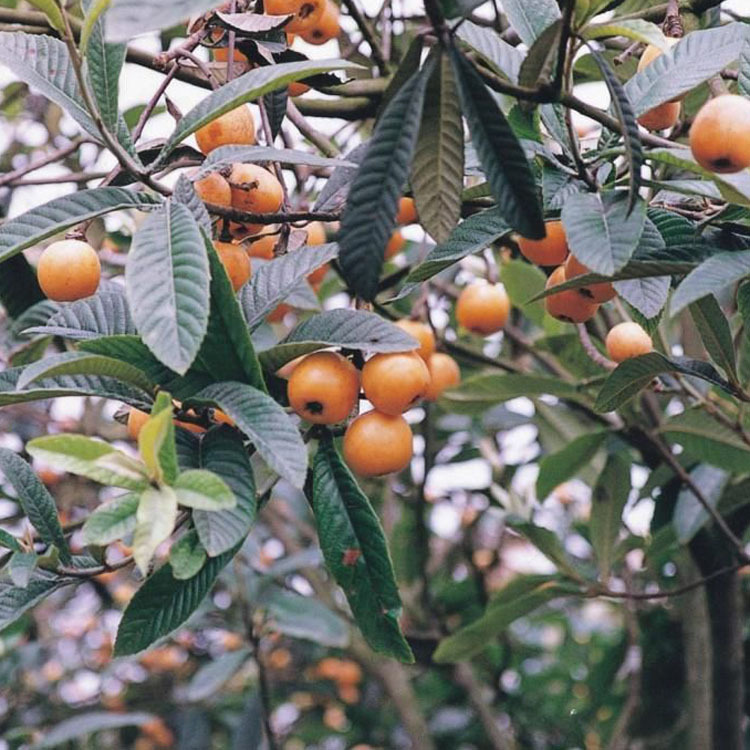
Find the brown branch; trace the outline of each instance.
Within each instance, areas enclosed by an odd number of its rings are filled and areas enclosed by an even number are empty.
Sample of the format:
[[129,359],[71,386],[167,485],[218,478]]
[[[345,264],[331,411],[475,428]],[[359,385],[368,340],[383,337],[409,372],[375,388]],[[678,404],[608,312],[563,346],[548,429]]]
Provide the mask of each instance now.
[[30,173],[31,172],[58,161],[75,152],[84,143],[91,142],[89,138],[79,137],[74,139],[67,145],[56,150],[37,160],[17,169],[0,176],[0,186],[12,183]]

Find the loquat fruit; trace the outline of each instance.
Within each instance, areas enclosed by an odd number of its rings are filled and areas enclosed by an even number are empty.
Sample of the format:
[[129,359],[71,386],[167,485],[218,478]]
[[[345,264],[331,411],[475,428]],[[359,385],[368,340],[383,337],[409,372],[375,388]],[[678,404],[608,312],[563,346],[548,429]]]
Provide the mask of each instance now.
[[227,180],[219,172],[212,172],[202,178],[195,181],[194,188],[200,199],[204,202],[227,207],[231,206],[231,189]]
[[312,28],[318,22],[325,10],[325,0],[265,0],[264,5],[265,14],[276,15],[294,14],[294,18],[289,21],[285,27],[285,31],[294,34],[300,34]]
[[301,96],[310,90],[310,86],[300,81],[296,81],[290,83],[288,87],[288,95],[294,97]]
[[414,338],[419,342],[419,346],[416,351],[425,361],[434,353],[436,347],[434,334],[430,326],[419,321],[405,319],[401,319],[394,324],[403,330]]
[[423,398],[428,401],[436,401],[446,389],[459,385],[461,380],[461,374],[459,366],[455,360],[449,355],[441,352],[435,352],[427,361],[427,365],[430,376],[430,384]]
[[389,259],[401,252],[404,248],[406,244],[406,240],[399,230],[395,230],[392,234],[386,246],[384,255],[385,259]]
[[251,267],[250,260],[246,251],[238,245],[229,242],[215,241],[214,246],[221,261],[226,271],[235,292],[239,290],[250,278],[251,274]]
[[97,253],[88,243],[78,240],[67,239],[52,243],[43,251],[37,266],[38,281],[45,295],[51,300],[61,302],[77,300],[91,296],[98,290],[101,274],[101,266]]
[[500,331],[507,322],[510,311],[510,301],[503,285],[477,281],[464,288],[459,295],[456,305],[456,318],[460,325],[475,333],[486,336]]
[[[308,223],[307,230],[307,245],[312,246],[323,244],[327,241],[326,231],[324,225],[319,221]],[[320,284],[326,275],[329,269],[329,264],[325,264],[309,274],[307,278],[310,284],[314,286]]]
[[291,407],[299,415],[305,419],[316,424],[332,424],[340,422],[347,418],[356,404],[359,396],[360,382],[359,372],[351,362],[338,353],[325,351],[308,355],[294,368],[287,385],[287,393]]
[[[599,307],[597,303],[580,294],[574,289],[568,289],[550,295],[544,298],[545,308],[552,317],[571,323],[583,323],[594,316]],[[565,272],[565,267],[561,265],[556,268],[547,280],[545,289],[549,289],[566,281]]]
[[698,112],[690,129],[689,141],[693,156],[701,166],[716,173],[733,173],[738,172],[750,166],[750,99],[739,95],[726,94],[709,100]]
[[414,223],[418,221],[416,206],[414,199],[409,197],[403,197],[399,199],[398,210],[396,217],[396,221],[398,224],[405,225]]
[[[228,62],[229,54],[228,47],[214,47],[212,51],[214,61],[222,63]],[[233,62],[239,62],[248,63],[248,59],[247,56],[235,47],[233,54]]]
[[228,179],[231,190],[232,200],[232,206],[236,209],[253,213],[272,213],[280,209],[283,199],[283,191],[280,183],[276,176],[266,169],[255,164],[247,164],[239,163],[233,165]]
[[[578,292],[594,302],[601,303],[609,301],[615,297],[616,293],[612,284],[608,282],[601,282],[588,285],[577,289]],[[590,269],[578,261],[572,253],[570,253],[564,265],[564,270],[565,280],[570,280],[576,277],[590,273]]]
[[249,243],[246,248],[247,255],[251,258],[260,258],[270,260],[274,258],[274,250],[279,238],[277,234],[268,233]]
[[[664,50],[655,45],[649,44],[645,48],[639,60],[637,67],[637,72],[640,72],[653,62],[655,59],[664,54]],[[673,37],[667,37],[666,40],[667,44],[670,48],[678,43],[681,39]]]
[[255,143],[255,124],[250,108],[246,105],[242,105],[219,116],[196,131],[195,136],[199,148],[204,155],[208,155],[211,151],[220,146],[227,145],[251,145]]
[[568,245],[562,222],[558,220],[545,222],[545,237],[539,240],[533,240],[518,236],[517,243],[522,254],[529,261],[540,266],[556,266],[564,263],[568,253]]
[[425,395],[430,385],[430,375],[425,361],[415,352],[378,353],[367,361],[362,370],[362,386],[366,397],[378,411],[391,415],[398,415],[409,409]]
[[291,312],[293,308],[289,305],[285,303],[280,303],[265,319],[270,323],[284,322],[283,321],[287,314]]
[[645,128],[651,131],[659,131],[673,127],[678,121],[681,107],[680,102],[673,102],[669,101],[657,106],[641,115],[637,118],[637,122]]
[[608,332],[605,341],[606,350],[611,360],[619,363],[625,360],[651,352],[653,348],[652,340],[648,333],[636,322],[624,322],[616,325]]
[[127,430],[128,436],[132,441],[137,441],[139,433],[149,417],[149,414],[134,407],[129,410],[127,421]]
[[355,473],[365,477],[379,476],[400,471],[409,465],[413,451],[413,438],[411,429],[405,419],[399,415],[388,415],[374,410],[359,416],[350,423],[343,438],[343,452],[346,463]]
[[315,45],[321,45],[329,41],[338,37],[340,31],[339,18],[340,13],[337,5],[331,0],[325,0],[323,12],[320,17],[311,27],[300,34],[305,42]]

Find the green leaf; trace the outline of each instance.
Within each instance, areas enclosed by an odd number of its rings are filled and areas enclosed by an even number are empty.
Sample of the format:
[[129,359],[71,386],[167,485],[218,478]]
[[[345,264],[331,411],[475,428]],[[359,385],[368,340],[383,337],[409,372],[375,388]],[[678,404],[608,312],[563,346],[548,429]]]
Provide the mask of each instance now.
[[520,260],[512,260],[503,264],[501,268],[501,279],[511,301],[512,306],[519,309],[524,316],[549,333],[558,331],[563,329],[564,325],[547,314],[544,305],[541,301],[528,301],[534,296],[545,289],[546,277],[541,268]]
[[250,386],[235,382],[213,384],[203,390],[190,400],[191,404],[216,406],[227,414],[249,438],[267,464],[282,477],[300,489],[304,485],[307,467],[307,450],[295,424],[279,404],[266,394]]
[[10,318],[19,318],[26,310],[39,303],[46,300],[37,280],[37,274],[23,255],[16,255],[4,261],[0,273],[0,304]]
[[260,358],[266,370],[274,372],[288,362],[304,354],[324,348],[333,346],[377,353],[409,351],[418,347],[417,341],[403,330],[376,314],[363,311],[344,309],[334,309],[310,317],[303,321],[279,344],[261,353]]
[[729,427],[708,418],[702,409],[690,409],[664,422],[659,431],[680,443],[688,453],[704,462],[731,472],[746,473],[750,464],[750,444],[744,441],[740,435]]
[[21,588],[14,586],[10,583],[0,580],[0,629],[4,628],[19,618],[26,612],[52,593],[63,586],[72,582],[70,579],[62,579],[51,573],[37,569],[26,587]]
[[305,246],[260,265],[253,260],[253,274],[248,284],[244,285],[239,294],[239,302],[248,327],[253,330],[259,326],[270,312],[289,295],[289,291],[305,280],[310,273],[338,256],[338,246],[335,242],[317,246]]
[[82,0],[82,5],[85,12],[79,40],[79,48],[82,54],[85,55],[88,47],[89,40],[94,32],[101,36],[102,41],[104,41],[104,26],[100,19],[102,14],[109,6],[112,0]]
[[175,482],[174,487],[181,505],[200,510],[209,511],[219,511],[234,508],[236,504],[236,499],[232,491],[222,478],[210,471],[199,469],[193,469],[181,473]]
[[[145,422],[138,434],[138,447],[140,455],[146,467],[149,478],[158,484],[174,482],[177,470],[176,452],[174,446],[174,426],[172,416],[171,399],[168,404],[162,405],[157,402],[151,415]],[[165,477],[168,469],[171,477]]]
[[[557,53],[562,25],[559,18],[543,30],[530,47],[524,59],[519,72],[518,79],[519,86],[534,87],[545,81],[550,81],[554,75],[557,58]],[[530,102],[519,102],[520,106],[528,110],[533,109],[535,105]]]
[[262,98],[262,102],[267,114],[271,136],[272,140],[276,139],[281,132],[281,128],[285,119],[288,105],[289,97],[288,89],[284,88],[280,88],[266,94]]
[[96,440],[82,435],[66,434],[39,437],[29,442],[26,447],[30,455],[65,471],[89,478],[100,483],[138,491],[146,489],[149,485],[143,464],[100,440]]
[[603,444],[607,436],[607,431],[586,433],[572,440],[563,448],[555,453],[545,455],[539,463],[539,472],[536,483],[536,492],[538,499],[542,500],[548,496],[556,487],[574,477],[591,461]]
[[185,580],[193,577],[201,570],[207,559],[206,551],[202,546],[198,535],[194,530],[190,530],[179,539],[170,549],[169,563],[172,568],[172,575],[179,580]]
[[17,538],[5,530],[0,528],[0,546],[15,552],[22,552],[23,548]]
[[709,294],[720,292],[732,284],[750,275],[750,250],[734,252],[721,252],[712,256],[702,263],[686,277],[677,289],[672,298],[670,305],[670,315],[674,317],[687,306]]
[[287,87],[289,83],[320,73],[341,69],[349,69],[358,67],[348,60],[307,60],[296,62],[279,63],[254,69],[234,79],[206,96],[192,109],[181,118],[175,130],[164,145],[161,153],[154,166],[162,165],[168,156],[180,142],[214,119],[246,102],[253,101],[278,88]]
[[[672,524],[679,544],[686,545],[710,520],[709,514],[698,500],[689,487],[684,487],[679,493],[672,517]],[[689,474],[711,506],[716,508],[731,476],[726,471],[707,464],[699,464]]]
[[518,82],[518,77],[523,58],[522,52],[515,47],[505,41],[492,29],[479,25],[467,20],[462,23],[456,30],[456,36],[472,48],[490,68],[514,83]]
[[618,295],[639,312],[647,319],[656,318],[665,306],[669,292],[671,280],[669,276],[658,276],[617,281],[613,283],[614,288]]
[[512,373],[508,374],[480,374],[468,378],[458,387],[445,392],[442,397],[457,411],[469,410],[470,412],[480,408],[486,408],[522,396],[530,397],[538,395],[549,395],[576,400],[580,400],[583,396],[576,387],[557,378]]
[[736,385],[739,381],[735,351],[729,324],[715,297],[711,293],[690,305],[690,312],[703,343],[712,360],[723,369],[732,383]]
[[60,9],[54,0],[29,0],[29,2],[43,12],[47,18],[51,27],[62,34],[65,34],[65,24],[62,13]]
[[197,464],[191,468],[203,468],[222,478],[236,498],[236,506],[223,510],[194,510],[192,516],[194,524],[202,544],[209,556],[214,557],[225,552],[244,540],[256,519],[256,492],[252,466],[241,438],[237,431],[226,425],[210,430],[200,441],[200,448]]
[[420,224],[438,243],[445,242],[460,220],[464,169],[464,143],[463,126],[456,84],[449,60],[444,54],[440,54],[428,80],[420,127],[411,168],[411,183]]
[[46,203],[5,222],[0,228],[0,263],[29,247],[35,245],[52,236],[60,233],[73,226],[113,211],[129,208],[148,209],[159,203],[159,199],[144,193],[138,193],[115,187],[104,187],[81,191],[53,199]]
[[161,210],[148,217],[136,233],[129,253],[125,276],[128,299],[135,323],[144,342],[158,359],[175,372],[185,374],[196,357],[208,327],[209,307],[209,268],[203,239],[196,221],[187,207],[179,203],[169,202]]
[[147,575],[150,563],[157,548],[170,537],[177,519],[178,505],[178,498],[174,489],[166,486],[158,487],[149,487],[141,494],[136,513],[136,524],[133,536],[133,558],[142,575]]
[[63,42],[43,34],[29,34],[18,31],[0,33],[0,65],[6,66],[21,80],[61,107],[91,136],[97,141],[101,137],[97,128],[83,105],[83,99],[80,92],[67,48]]
[[750,385],[750,284],[747,283],[740,285],[737,294],[737,308],[742,318],[743,324],[742,333],[739,342],[739,371],[742,381],[746,387]]
[[557,566],[562,573],[575,580],[581,580],[581,574],[576,568],[574,562],[566,552],[558,535],[554,532],[544,527],[512,517],[508,519],[509,526],[522,535],[553,563]]
[[684,358],[668,359],[658,352],[651,353],[623,361],[609,376],[598,394],[594,409],[599,412],[607,412],[618,408],[632,398],[652,381],[658,375],[673,372],[700,378],[734,394],[734,390],[718,373],[711,365],[705,362]]
[[401,603],[386,540],[379,519],[336,450],[330,435],[326,434],[320,441],[314,461],[311,486],[307,493],[313,509],[321,547],[328,568],[345,593],[356,622],[370,646],[376,651],[407,663],[413,663],[414,658],[397,622],[401,612]]
[[635,114],[639,116],[658,105],[681,96],[718,73],[737,60],[747,37],[746,24],[730,23],[717,28],[693,31],[685,36],[678,44],[658,57],[649,65],[630,79],[625,87],[634,108]]
[[190,17],[204,12],[215,7],[215,3],[208,0],[110,0],[105,17],[107,37],[110,41],[127,41],[146,32],[167,29],[183,22]]
[[578,589],[561,581],[557,576],[535,575],[515,577],[494,594],[482,616],[478,619],[442,640],[433,656],[433,660],[438,663],[453,663],[467,660],[483,651],[495,638],[503,633],[512,622],[532,612],[543,604],[560,597],[578,593]]
[[136,523],[136,513],[140,497],[137,493],[127,493],[108,502],[98,507],[90,514],[83,526],[83,541],[85,545],[103,546],[126,537],[134,531]]
[[222,569],[231,561],[239,547],[236,547],[219,556],[210,558],[197,575],[184,581],[174,578],[170,565],[164,565],[150,577],[136,593],[126,609],[119,626],[114,649],[115,658],[135,654],[147,648],[158,640],[168,635],[182,625],[199,606],[209,592]]
[[480,252],[502,237],[510,234],[511,228],[497,208],[490,208],[472,215],[460,223],[453,231],[446,241],[435,246],[418,266],[413,269],[407,278],[407,282],[416,282],[428,279],[460,260],[469,255]]
[[560,12],[555,0],[505,0],[503,8],[513,29],[517,32],[523,43],[530,47],[546,28],[560,18]]
[[630,463],[618,454],[610,454],[604,467],[592,491],[591,512],[589,523],[590,536],[597,562],[601,580],[608,580],[613,561],[614,551],[622,521],[622,514],[631,490]]
[[642,19],[613,19],[604,23],[588,24],[583,30],[583,36],[587,39],[598,39],[621,36],[640,42],[658,47],[663,51],[668,50],[666,38],[660,27],[656,24]]
[[376,296],[386,246],[395,226],[398,201],[409,173],[418,134],[426,87],[431,70],[425,67],[410,77],[386,107],[376,126],[365,155],[351,185],[338,237],[340,249],[339,261],[344,279],[355,294],[370,301]]
[[204,234],[203,239],[209,262],[211,275],[210,310],[208,322],[208,330],[198,354],[194,365],[189,374],[207,376],[213,381],[235,381],[244,382],[262,391],[266,390],[263,374],[250,337],[250,333],[245,321],[236,295],[220,260],[209,237]]
[[0,470],[13,488],[21,508],[41,537],[47,544],[55,546],[64,562],[69,563],[71,559],[71,553],[60,524],[54,499],[37,476],[28,462],[12,451],[0,447]]
[[152,385],[148,377],[138,368],[116,359],[84,352],[67,352],[60,354],[47,356],[41,360],[25,367],[16,385],[17,389],[24,390],[32,383],[47,378],[62,375],[93,375],[110,377],[132,385],[146,392],[151,391]]
[[579,193],[570,196],[564,206],[561,216],[570,249],[577,259],[593,271],[608,276],[623,268],[635,251],[642,233],[646,216],[646,207],[643,200],[638,200],[633,211],[629,213],[628,208],[629,203],[627,195],[620,191],[610,191],[602,193]]
[[502,112],[473,65],[462,53],[453,48],[450,53],[459,91],[463,112],[469,125],[471,137],[500,213],[509,225],[530,239],[541,239],[544,235],[544,221],[535,179],[522,147]]
[[31,576],[37,565],[38,558],[36,552],[13,552],[8,563],[8,573],[14,585],[24,589],[28,586]]
[[[157,718],[152,714],[143,712],[122,713],[93,711],[78,714],[58,723],[46,732],[39,741],[32,746],[31,750],[44,750],[66,746],[70,746],[71,741],[80,740],[82,744],[88,736],[103,731],[110,731],[127,727],[143,725]],[[92,742],[90,746],[96,746]]]
[[[193,675],[188,684],[181,693],[181,699],[191,702],[197,702],[212,699],[243,665],[251,653],[250,648],[242,648],[237,650],[224,653],[201,666]],[[261,740],[259,746],[263,745]]]
[[188,177],[183,174],[178,179],[172,195],[173,200],[186,206],[191,212],[199,227],[203,230],[210,236],[212,231],[212,221],[204,203],[196,193],[193,183]]
[[742,47],[739,60],[738,79],[738,87],[739,93],[745,96],[750,96],[750,38],[747,38]]
[[625,90],[604,56],[592,48],[591,53],[601,71],[611,97],[612,106],[618,120],[623,126],[623,139],[630,175],[630,179],[628,195],[628,215],[635,208],[641,185],[641,172],[644,161],[643,150],[637,121],[633,111],[631,103]]

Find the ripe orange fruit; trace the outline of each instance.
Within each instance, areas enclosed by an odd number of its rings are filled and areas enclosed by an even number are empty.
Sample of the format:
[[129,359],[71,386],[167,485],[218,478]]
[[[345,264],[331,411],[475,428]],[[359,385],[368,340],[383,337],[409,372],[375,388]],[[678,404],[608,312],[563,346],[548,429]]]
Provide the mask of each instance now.
[[398,415],[410,408],[426,394],[430,384],[430,374],[424,360],[415,352],[377,353],[365,363],[362,372],[362,386],[366,397],[378,411],[392,415]]
[[169,748],[174,747],[175,738],[172,732],[163,720],[159,718],[155,718],[146,722],[140,726],[140,730],[143,735],[151,740],[156,748]]
[[[582,323],[592,318],[598,309],[599,305],[580,294],[575,289],[569,289],[544,297],[545,307],[550,315],[561,320],[572,323]],[[561,265],[555,269],[548,279],[545,288],[548,289],[562,283],[566,280],[565,275],[565,267]]]
[[404,225],[414,223],[418,221],[418,218],[414,199],[409,197],[402,197],[399,201],[396,219],[397,223]]
[[51,300],[62,302],[78,300],[92,295],[98,290],[101,274],[101,265],[96,251],[86,242],[71,239],[58,241],[51,244],[43,251],[37,266],[38,281],[45,295]]
[[[310,246],[314,246],[326,243],[327,239],[326,231],[324,225],[318,220],[307,225],[307,240],[306,244]],[[321,283],[329,269],[329,264],[325,264],[308,275],[307,279],[311,285],[315,286]]]
[[282,204],[283,198],[283,192],[282,187],[276,176],[266,169],[254,164],[245,164],[239,163],[233,165],[228,180],[230,185],[232,198],[232,206],[237,209],[253,213],[272,213],[278,211]]
[[[602,282],[580,287],[577,291],[589,299],[599,303],[607,302],[615,297],[616,293],[611,283],[607,282]],[[564,265],[564,270],[565,280],[569,280],[582,275],[590,273],[590,269],[578,261],[572,253],[570,253]]]
[[627,359],[639,356],[651,352],[653,348],[652,340],[648,333],[636,322],[624,322],[614,326],[608,333],[605,340],[605,344],[609,357],[614,361],[620,363]]
[[293,14],[296,16],[284,27],[286,31],[296,35],[312,28],[319,20],[325,10],[325,0],[264,0],[264,13],[271,15],[280,15]]
[[285,303],[281,303],[265,318],[269,323],[282,322],[287,314],[292,311],[293,308],[289,305]]
[[366,477],[382,475],[400,471],[409,465],[413,452],[411,428],[402,416],[389,415],[373,410],[358,417],[349,424],[343,438],[343,454],[348,465],[355,473]]
[[293,97],[301,96],[302,95],[310,90],[310,86],[300,81],[296,81],[289,84],[288,89],[288,94]]
[[331,0],[326,0],[324,4],[324,9],[319,19],[308,29],[300,34],[304,41],[314,45],[321,45],[338,36],[340,31],[339,18],[340,13],[337,5]]
[[429,357],[427,365],[430,376],[430,384],[423,398],[428,401],[436,401],[446,389],[459,385],[461,380],[461,374],[459,366],[455,360],[449,355],[444,353],[436,352]]
[[419,348],[415,351],[426,361],[434,353],[436,346],[434,334],[430,326],[424,323],[414,320],[402,319],[395,324],[419,342]]
[[[229,55],[228,47],[216,47],[212,49],[213,58],[217,62],[225,63],[228,61]],[[233,61],[248,63],[248,57],[235,47],[233,54]]]
[[149,414],[134,407],[129,410],[127,424],[127,432],[130,439],[136,441],[141,430],[145,423],[149,419]]
[[340,422],[348,417],[358,400],[360,383],[359,373],[352,363],[338,353],[325,351],[309,355],[295,367],[288,381],[287,392],[291,407],[298,415],[311,422],[318,424],[332,424]]
[[239,290],[250,278],[251,274],[251,266],[249,258],[246,251],[238,245],[228,242],[215,241],[214,246],[221,261],[229,277],[235,292]]
[[200,179],[195,181],[194,186],[196,193],[202,201],[213,204],[227,207],[231,206],[231,189],[227,180],[219,172],[213,172]]
[[526,259],[535,264],[542,266],[554,266],[562,264],[566,259],[568,252],[568,245],[562,222],[558,220],[545,222],[546,237],[539,240],[532,240],[519,236],[517,242],[519,249]]
[[711,99],[700,109],[691,127],[689,137],[690,145],[694,158],[703,167],[717,173],[731,173],[738,172],[750,166],[750,99],[742,96],[727,94]]
[[[274,258],[274,249],[279,239],[278,235],[269,233],[264,235],[258,239],[249,243],[246,248],[247,255],[251,258],[255,257],[270,260]],[[266,229],[272,229],[270,226]]]
[[510,301],[502,284],[492,284],[481,281],[477,281],[464,288],[459,295],[456,305],[456,318],[460,325],[475,333],[486,336],[500,331],[506,323],[510,312]]
[[670,101],[657,106],[638,117],[637,122],[646,129],[653,131],[658,131],[673,127],[677,122],[679,118],[681,106],[679,101],[674,103]]
[[389,259],[402,251],[406,244],[406,240],[399,230],[395,230],[391,236],[386,246],[384,255],[385,259]]
[[255,123],[251,112],[248,106],[242,105],[225,113],[197,130],[195,136],[199,148],[204,155],[208,155],[212,150],[220,146],[236,144],[245,145],[251,145],[255,143]]

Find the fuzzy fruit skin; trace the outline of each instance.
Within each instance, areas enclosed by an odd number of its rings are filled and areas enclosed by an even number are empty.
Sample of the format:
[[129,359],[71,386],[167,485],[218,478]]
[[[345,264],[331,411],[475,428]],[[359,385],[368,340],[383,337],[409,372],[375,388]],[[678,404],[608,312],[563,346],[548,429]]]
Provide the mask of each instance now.
[[692,125],[689,136],[690,147],[694,157],[701,166],[716,173],[733,173],[738,172],[750,166],[750,99],[742,96],[727,94],[709,100],[699,111]]
[[231,206],[231,189],[229,183],[222,175],[217,172],[213,172],[194,182],[194,189],[201,200],[205,202],[228,207]]
[[461,379],[461,374],[459,366],[455,360],[450,356],[444,353],[436,352],[428,360],[427,365],[430,376],[430,384],[424,396],[424,400],[433,402],[437,400],[446,389],[460,385]]
[[317,22],[310,28],[300,34],[304,41],[310,44],[317,45],[321,45],[339,36],[340,29],[339,18],[340,14],[338,6],[331,0],[326,0],[324,4],[324,10]]
[[419,355],[426,361],[434,352],[436,347],[434,334],[431,328],[424,323],[417,321],[405,319],[397,321],[396,325],[413,337],[419,342],[419,346],[416,350]]
[[319,21],[325,10],[325,0],[265,0],[264,7],[265,14],[274,15],[296,14],[294,18],[284,27],[287,32],[294,34],[301,34],[313,28]]
[[249,243],[246,248],[247,255],[251,258],[260,258],[270,260],[274,258],[274,249],[280,237],[276,234],[268,234],[260,238]]
[[406,244],[406,240],[399,230],[395,230],[392,234],[386,246],[384,256],[386,260],[391,258],[401,252],[404,248]]
[[236,292],[251,278],[251,266],[249,258],[245,250],[241,247],[232,243],[227,242],[215,241],[214,246],[221,261],[228,275],[234,291]]
[[333,424],[343,421],[349,416],[359,397],[360,379],[358,371],[351,362],[336,352],[318,352],[308,356],[296,366],[289,378],[287,392],[291,407],[299,415],[305,419],[316,424]]
[[546,236],[539,240],[531,240],[521,236],[517,237],[517,243],[523,256],[532,263],[542,266],[556,266],[564,263],[568,253],[568,245],[562,222],[556,219],[545,223]]
[[345,461],[355,474],[365,477],[380,476],[400,471],[409,465],[413,451],[413,436],[410,428],[404,417],[388,415],[373,410],[358,417],[349,424],[343,439],[343,453]]
[[[611,283],[607,282],[602,282],[580,287],[577,291],[588,299],[600,304],[609,301],[615,297],[616,293]],[[590,269],[578,261],[571,253],[566,261],[564,265],[565,280],[569,280],[582,275],[590,273]]]
[[456,304],[456,318],[460,325],[475,333],[486,336],[493,334],[501,330],[507,322],[510,311],[510,301],[502,284],[491,284],[479,281],[471,284],[461,291]]
[[243,105],[227,112],[200,128],[195,133],[196,140],[199,148],[204,155],[208,155],[212,150],[220,146],[233,144],[246,145],[251,145],[255,143],[255,123],[251,112],[248,106]]
[[614,326],[608,333],[605,340],[606,349],[610,359],[619,363],[625,360],[651,352],[653,348],[652,340],[648,333],[636,322],[624,322]]
[[277,178],[269,171],[264,168],[254,164],[233,164],[228,180],[231,190],[233,208],[253,213],[272,213],[278,211],[281,206],[283,199],[282,187]]
[[89,297],[97,291],[101,276],[101,266],[97,253],[88,243],[77,240],[61,240],[51,244],[43,251],[37,266],[38,281],[44,293],[52,301],[73,301]]
[[391,415],[401,414],[413,406],[426,394],[430,384],[430,375],[425,361],[415,352],[377,354],[367,361],[362,370],[362,386],[366,397],[378,411]]
[[645,128],[651,131],[659,131],[673,127],[677,122],[679,118],[681,106],[680,102],[673,102],[669,101],[657,106],[638,117],[637,122]]
[[[587,299],[575,289],[569,289],[544,297],[545,308],[551,316],[563,321],[573,323],[581,323],[585,322],[594,316],[600,306],[596,303]],[[545,288],[548,289],[565,281],[565,266],[558,266],[548,279]]]
[[405,225],[414,223],[418,221],[418,216],[414,199],[409,197],[403,197],[399,199],[398,210],[396,217],[396,221],[398,224]]

